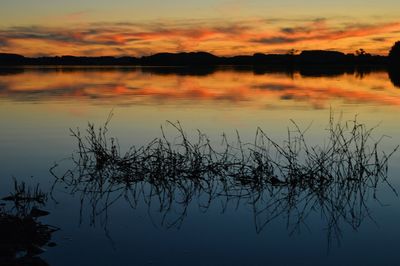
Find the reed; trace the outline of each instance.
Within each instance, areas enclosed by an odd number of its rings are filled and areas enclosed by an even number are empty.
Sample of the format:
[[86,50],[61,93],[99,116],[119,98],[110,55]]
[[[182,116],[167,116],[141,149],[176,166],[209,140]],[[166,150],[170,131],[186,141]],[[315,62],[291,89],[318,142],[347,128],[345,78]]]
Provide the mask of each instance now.
[[0,244],[0,265],[47,265],[38,255],[44,252],[43,246],[48,245],[52,246],[55,243],[50,242],[52,234],[59,229],[58,228],[38,222],[38,217],[47,215],[49,213],[38,208],[44,206],[47,200],[47,193],[42,192],[38,185],[32,187],[23,182],[18,182],[14,177],[14,191],[8,196],[0,200],[5,202],[0,204],[0,233],[1,237]]
[[223,210],[232,202],[249,206],[253,209],[256,229],[258,233],[271,221],[280,216],[287,216],[287,227],[293,232],[300,229],[312,212],[319,212],[327,224],[329,239],[340,236],[342,223],[349,224],[355,231],[365,217],[371,217],[367,201],[377,197],[376,193],[380,184],[385,184],[397,193],[388,181],[388,160],[399,147],[395,147],[389,154],[379,150],[382,138],[376,139],[373,135],[374,128],[368,128],[356,119],[349,121],[335,120],[331,113],[326,133],[325,144],[311,146],[306,142],[305,133],[293,120],[286,139],[281,145],[272,139],[260,128],[257,129],[253,143],[243,143],[238,133],[235,142],[230,142],[224,134],[221,146],[215,147],[204,133],[198,131],[195,141],[190,140],[179,122],[167,124],[175,131],[174,138],[168,138],[164,128],[161,128],[161,136],[140,147],[133,146],[126,152],[122,153],[116,138],[108,137],[108,126],[111,116],[103,126],[97,129],[94,124],[89,124],[84,135],[79,129],[70,131],[78,145],[77,151],[72,157],[73,167],[61,175],[55,173],[56,165],[50,170],[56,178],[56,183],[60,182],[69,187],[72,193],[81,193],[82,204],[87,199],[92,207],[91,217],[94,224],[95,217],[102,213],[107,213],[107,208],[122,197],[134,208],[142,201],[150,207],[157,205],[157,210],[162,216],[160,223],[169,227],[180,226],[187,214],[188,207],[194,200],[202,210],[207,210],[214,200],[223,201]]

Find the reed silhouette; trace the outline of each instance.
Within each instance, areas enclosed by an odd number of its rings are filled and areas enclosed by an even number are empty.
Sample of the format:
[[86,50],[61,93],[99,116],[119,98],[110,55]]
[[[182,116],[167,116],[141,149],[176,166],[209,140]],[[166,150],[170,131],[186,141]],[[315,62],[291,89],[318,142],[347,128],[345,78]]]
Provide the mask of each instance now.
[[42,192],[38,185],[34,187],[30,187],[23,182],[19,182],[14,179],[14,192],[0,200],[4,202],[0,206],[0,265],[49,265],[37,255],[44,253],[43,246],[51,246],[55,245],[51,240],[52,234],[59,229],[57,227],[43,224],[38,221],[39,217],[46,216],[49,212],[39,209],[46,204],[47,198],[47,193]]
[[377,191],[381,184],[385,184],[395,191],[388,181],[388,160],[398,147],[388,154],[379,151],[379,145],[382,139],[375,141],[372,136],[373,128],[368,128],[356,120],[350,121],[336,121],[331,115],[327,129],[327,137],[325,146],[310,146],[305,139],[305,132],[294,122],[287,139],[283,144],[279,144],[271,139],[262,129],[258,128],[253,143],[242,143],[239,133],[233,145],[224,134],[221,146],[215,147],[204,133],[199,131],[195,141],[190,140],[179,123],[167,122],[176,132],[175,137],[168,139],[165,129],[161,129],[162,136],[143,146],[137,147],[133,146],[125,153],[121,152],[117,139],[108,136],[109,119],[104,126],[97,129],[94,124],[89,124],[85,135],[79,130],[70,130],[78,145],[77,151],[71,158],[72,168],[61,174],[57,173],[58,163],[50,170],[56,179],[54,187],[60,184],[69,188],[72,194],[81,194],[81,214],[84,213],[84,202],[88,202],[91,207],[90,218],[94,226],[98,217],[104,215],[108,219],[108,209],[119,200],[125,200],[133,209],[142,203],[147,205],[150,213],[155,210],[160,216],[160,226],[179,228],[188,214],[189,205],[197,205],[202,211],[207,211],[214,202],[223,202],[222,211],[226,211],[230,206],[245,206],[253,211],[256,233],[261,232],[270,222],[279,217],[286,217],[289,233],[297,232],[306,225],[308,217],[313,213],[321,214],[327,226],[327,238],[329,243],[335,239],[339,241],[341,237],[341,229],[344,224],[350,225],[356,231],[366,217],[372,219],[367,202],[377,198]]

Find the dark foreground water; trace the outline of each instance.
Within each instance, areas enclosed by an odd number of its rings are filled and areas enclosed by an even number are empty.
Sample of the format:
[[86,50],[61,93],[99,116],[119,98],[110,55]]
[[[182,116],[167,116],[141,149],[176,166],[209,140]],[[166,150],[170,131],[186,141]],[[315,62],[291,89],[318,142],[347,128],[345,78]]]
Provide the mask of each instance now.
[[[59,229],[51,233],[51,240],[37,247],[43,251],[39,257],[50,265],[400,265],[398,243],[400,239],[400,201],[393,189],[400,190],[400,152],[394,153],[388,160],[387,180],[341,176],[339,181],[330,184],[310,182],[291,186],[275,182],[265,174],[267,182],[255,183],[238,168],[226,174],[207,172],[206,177],[185,175],[184,179],[162,178],[171,174],[163,167],[156,175],[143,166],[155,156],[139,162],[134,175],[119,169],[119,179],[111,179],[115,173],[72,161],[70,157],[79,158],[77,139],[71,135],[70,128],[85,135],[89,122],[102,127],[111,111],[113,116],[108,126],[107,136],[118,138],[118,143],[122,156],[131,146],[140,147],[162,136],[161,126],[171,143],[182,143],[172,123],[179,121],[190,140],[194,142],[199,130],[208,135],[211,147],[224,147],[224,134],[230,143],[237,143],[237,131],[242,143],[254,142],[258,127],[275,142],[283,146],[295,127],[291,119],[302,129],[308,129],[304,136],[308,146],[329,147],[328,130],[330,115],[344,122],[356,119],[368,128],[374,127],[369,148],[385,134],[378,146],[378,155],[389,154],[400,142],[399,112],[400,108],[400,92],[386,72],[356,73],[286,73],[224,68],[198,71],[167,68],[47,68],[0,70],[0,179],[0,198],[15,193],[13,177],[32,189],[38,184],[47,197],[45,204],[33,203],[24,210],[10,201],[2,201],[2,211],[16,215],[30,215],[32,206],[51,213],[31,220]],[[19,250],[17,257],[22,258],[28,252]],[[221,182],[223,174],[229,181]]]

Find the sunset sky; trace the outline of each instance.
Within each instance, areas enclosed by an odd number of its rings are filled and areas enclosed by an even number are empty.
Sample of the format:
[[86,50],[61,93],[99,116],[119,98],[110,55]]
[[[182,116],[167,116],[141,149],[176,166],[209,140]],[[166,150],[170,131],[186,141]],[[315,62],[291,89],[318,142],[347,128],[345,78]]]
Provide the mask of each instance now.
[[107,1],[103,0],[82,0],[78,1],[66,0],[2,0],[0,4],[0,52],[17,53],[29,56],[54,55],[84,55],[88,56],[109,55],[126,55],[139,56],[162,52],[205,51],[220,55],[252,54],[256,52],[271,53],[285,53],[289,50],[326,49],[353,52],[361,47],[372,54],[386,54],[394,42],[400,39],[400,1],[396,0],[367,1],[353,0],[320,1],[314,0],[263,0],[246,1],[238,0],[205,0],[201,1],[189,0],[182,1],[178,0],[162,1],[148,0],[144,1],[120,0]]

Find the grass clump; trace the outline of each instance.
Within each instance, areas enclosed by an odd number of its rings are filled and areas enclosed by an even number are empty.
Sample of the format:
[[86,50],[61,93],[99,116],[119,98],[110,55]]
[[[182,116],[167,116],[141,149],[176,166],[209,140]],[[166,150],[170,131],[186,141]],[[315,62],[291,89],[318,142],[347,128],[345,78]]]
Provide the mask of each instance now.
[[9,196],[2,198],[3,203],[0,204],[0,233],[1,237],[0,244],[0,265],[48,265],[38,255],[44,252],[43,246],[48,245],[52,245],[51,236],[58,228],[48,225],[43,224],[37,220],[39,217],[48,215],[49,213],[38,208],[44,206],[47,200],[47,193],[42,192],[38,185],[31,187],[23,182],[18,182],[14,177],[14,190]]
[[294,121],[286,139],[281,145],[274,141],[261,128],[257,129],[253,143],[243,143],[238,133],[233,145],[223,134],[221,146],[214,147],[207,135],[199,131],[195,140],[190,140],[179,122],[167,124],[176,132],[174,139],[168,138],[164,128],[161,129],[161,136],[140,147],[133,146],[126,152],[122,153],[117,140],[108,136],[108,120],[103,127],[96,129],[95,124],[89,124],[84,136],[79,129],[70,131],[78,144],[78,148],[72,157],[73,167],[61,175],[53,173],[57,182],[61,182],[71,188],[72,193],[81,192],[82,202],[86,199],[92,204],[92,220],[100,213],[107,211],[108,207],[122,197],[134,208],[141,200],[150,207],[156,204],[157,210],[162,216],[161,223],[169,226],[179,226],[187,215],[188,207],[194,200],[202,210],[207,210],[214,201],[222,202],[224,211],[232,201],[238,206],[244,204],[252,208],[257,232],[261,231],[268,223],[280,216],[287,216],[287,226],[292,233],[306,223],[306,219],[312,212],[320,212],[327,225],[329,238],[341,235],[341,224],[346,223],[356,230],[364,218],[371,217],[367,202],[370,198],[375,199],[379,185],[384,183],[394,190],[388,181],[388,160],[399,147],[387,154],[379,149],[382,138],[376,139],[372,135],[374,128],[369,128],[355,119],[351,121],[335,121],[332,114],[329,121],[324,145],[308,145],[305,136],[306,130],[302,130]]

